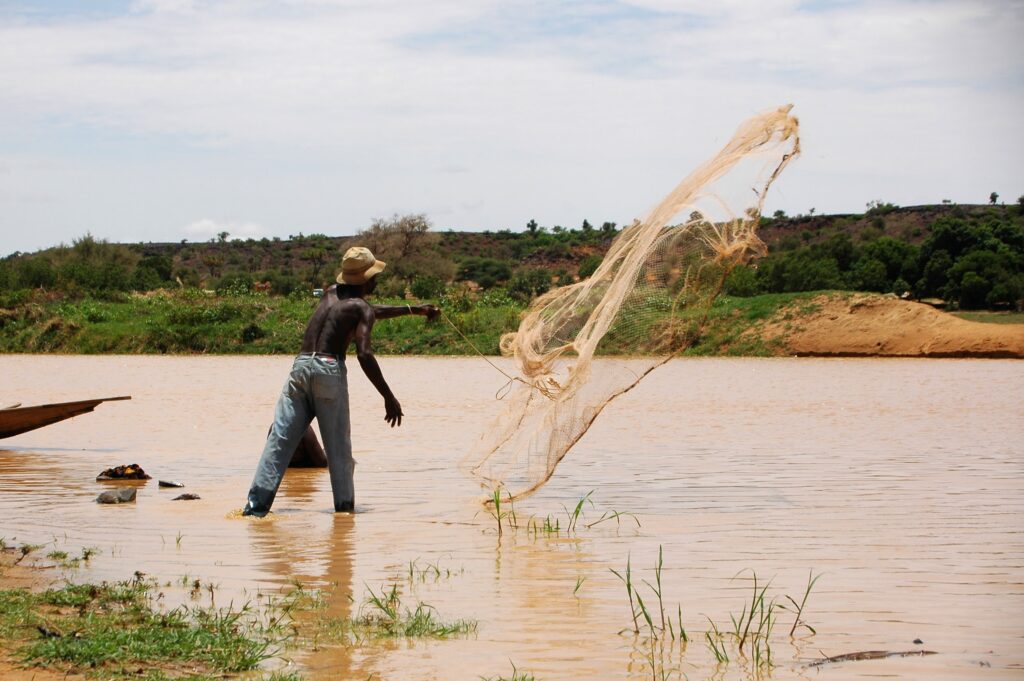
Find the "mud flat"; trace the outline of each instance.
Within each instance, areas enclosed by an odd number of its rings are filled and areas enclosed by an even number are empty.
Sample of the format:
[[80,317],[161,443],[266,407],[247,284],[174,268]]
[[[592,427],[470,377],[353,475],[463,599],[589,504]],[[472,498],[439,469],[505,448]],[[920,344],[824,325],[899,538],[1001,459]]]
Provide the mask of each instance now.
[[[0,443],[0,515],[7,544],[41,543],[40,553],[98,548],[89,562],[49,569],[57,581],[131,580],[136,570],[162,583],[213,583],[220,605],[299,583],[324,591],[323,614],[341,622],[369,613],[368,596],[398,589],[403,609],[427,603],[441,622],[471,621],[476,626],[450,636],[319,638],[283,654],[305,678],[411,679],[511,677],[510,662],[539,679],[652,678],[648,623],[635,635],[627,591],[615,574],[630,565],[632,580],[659,623],[657,600],[643,580],[655,585],[659,548],[662,553],[661,588],[666,614],[681,613],[689,644],[667,644],[654,660],[674,678],[750,679],[753,660],[725,637],[730,662],[719,664],[705,638],[710,620],[723,630],[749,604],[754,573],[771,596],[801,598],[810,572],[820,575],[801,618],[818,633],[801,628],[790,638],[793,614],[780,611],[770,639],[774,678],[1018,679],[1024,674],[1024,538],[1024,363],[1015,360],[829,359],[685,359],[671,362],[607,409],[539,493],[515,506],[518,527],[498,527],[455,464],[504,405],[493,398],[505,379],[479,359],[382,358],[381,365],[407,413],[400,430],[387,428],[379,398],[358,371],[350,370],[358,513],[333,514],[327,471],[304,468],[287,473],[270,521],[254,522],[232,515],[242,505],[276,398],[291,362],[288,357],[1,356],[5,387],[27,403],[64,400],[101,384],[134,400]],[[154,477],[139,485],[135,504],[96,505],[98,471],[131,460]],[[172,501],[183,490],[158,488],[157,479],[180,480],[202,499],[185,503]],[[868,651],[917,652],[937,653],[902,657],[839,657]],[[189,588],[166,588],[167,607],[189,600]],[[573,527],[570,512],[590,492]],[[826,655],[837,661],[811,668]]]

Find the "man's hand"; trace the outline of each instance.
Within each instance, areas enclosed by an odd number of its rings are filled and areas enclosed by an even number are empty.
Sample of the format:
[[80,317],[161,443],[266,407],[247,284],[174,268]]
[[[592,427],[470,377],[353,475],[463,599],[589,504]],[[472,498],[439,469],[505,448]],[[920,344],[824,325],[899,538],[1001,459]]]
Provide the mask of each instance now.
[[399,402],[393,396],[389,398],[385,398],[385,406],[386,412],[385,421],[389,423],[391,427],[400,426],[403,413]]
[[436,319],[440,314],[440,310],[437,306],[431,305],[424,305],[420,307],[422,307],[425,312],[425,315],[428,321],[432,321]]

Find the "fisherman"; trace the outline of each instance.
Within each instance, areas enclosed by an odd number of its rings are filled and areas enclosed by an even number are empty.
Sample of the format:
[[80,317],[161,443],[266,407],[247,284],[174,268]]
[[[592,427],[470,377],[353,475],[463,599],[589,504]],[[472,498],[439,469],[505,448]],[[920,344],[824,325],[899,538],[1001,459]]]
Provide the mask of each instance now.
[[376,277],[386,266],[367,249],[353,246],[344,253],[338,283],[325,291],[306,328],[300,351],[276,405],[274,421],[249,492],[243,515],[265,516],[269,511],[289,462],[313,417],[317,417],[328,461],[335,512],[354,512],[354,461],[352,456],[346,367],[344,361],[347,348],[354,343],[360,368],[384,399],[385,420],[391,427],[400,426],[403,414],[400,404],[385,381],[371,348],[371,331],[376,320],[408,315],[422,315],[433,321],[441,312],[433,305],[372,306],[365,300],[376,288]]

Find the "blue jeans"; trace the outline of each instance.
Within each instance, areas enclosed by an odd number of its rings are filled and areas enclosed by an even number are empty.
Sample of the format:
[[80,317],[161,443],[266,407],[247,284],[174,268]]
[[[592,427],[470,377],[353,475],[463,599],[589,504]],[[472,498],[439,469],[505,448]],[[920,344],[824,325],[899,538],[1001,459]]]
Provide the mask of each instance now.
[[274,421],[252,483],[243,514],[261,517],[268,513],[292,456],[313,417],[317,417],[327,459],[336,511],[352,511],[354,507],[354,462],[352,455],[346,366],[333,356],[313,353],[298,355],[276,405]]

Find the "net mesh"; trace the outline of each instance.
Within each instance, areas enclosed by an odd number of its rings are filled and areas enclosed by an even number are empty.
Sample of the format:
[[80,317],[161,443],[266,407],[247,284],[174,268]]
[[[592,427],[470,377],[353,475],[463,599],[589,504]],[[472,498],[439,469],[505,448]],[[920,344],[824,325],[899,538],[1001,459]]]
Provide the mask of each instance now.
[[[746,120],[722,150],[684,179],[644,220],[635,222],[616,237],[601,264],[589,279],[553,290],[535,299],[525,313],[518,330],[501,338],[502,354],[515,358],[517,373],[504,413],[484,432],[478,447],[464,459],[461,465],[487,489],[516,500],[537,490],[552,477],[556,467],[610,402],[635,387],[647,374],[693,344],[729,273],[739,264],[764,254],[765,246],[755,233],[767,191],[782,169],[799,153],[798,123],[787,105]],[[633,358],[628,362],[607,359],[592,362],[596,353]],[[681,223],[669,224],[679,216],[686,216]]]

